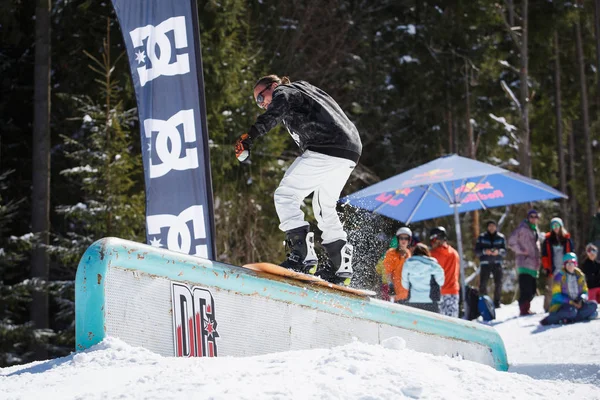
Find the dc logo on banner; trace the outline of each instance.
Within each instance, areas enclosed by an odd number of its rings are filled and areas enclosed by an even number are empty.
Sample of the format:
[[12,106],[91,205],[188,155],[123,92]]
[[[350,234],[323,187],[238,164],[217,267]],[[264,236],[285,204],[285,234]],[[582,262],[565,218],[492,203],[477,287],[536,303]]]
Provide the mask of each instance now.
[[[190,70],[189,57],[188,53],[180,54],[176,54],[175,61],[171,62],[173,47],[167,33],[173,31],[174,45],[175,49],[185,49],[188,45],[185,16],[171,17],[156,26],[150,25],[137,28],[129,32],[134,48],[139,48],[144,46],[144,40],[146,40],[145,49],[138,49],[135,54],[136,61],[140,64],[146,64],[146,65],[137,68],[141,86],[143,86],[148,82],[163,75],[170,76],[187,74]],[[146,55],[152,67],[148,67],[146,61]]]
[[[203,208],[203,205],[194,205],[182,211],[179,215],[163,214],[147,216],[148,236],[157,235],[150,240],[151,245],[155,247],[165,247],[161,242],[165,235],[161,235],[161,230],[166,228],[166,237],[167,241],[166,246],[169,250],[177,251],[188,254],[195,254],[204,258],[208,258],[208,249],[206,244],[200,244],[194,245],[192,241],[197,241],[201,239],[206,239],[206,232]],[[192,232],[191,232],[187,223],[191,222]],[[190,251],[194,248],[194,252]]]
[[165,121],[151,118],[144,120],[144,128],[145,136],[152,141],[152,133],[157,132],[156,138],[153,146],[161,163],[153,164],[152,156],[150,156],[149,168],[150,170],[150,178],[155,178],[163,176],[172,170],[179,170],[194,169],[199,166],[198,155],[196,147],[185,149],[185,155],[180,158],[182,147],[182,136],[177,127],[182,124],[183,132],[183,138],[186,143],[196,143],[196,135],[194,119],[194,111],[191,109],[180,111]]

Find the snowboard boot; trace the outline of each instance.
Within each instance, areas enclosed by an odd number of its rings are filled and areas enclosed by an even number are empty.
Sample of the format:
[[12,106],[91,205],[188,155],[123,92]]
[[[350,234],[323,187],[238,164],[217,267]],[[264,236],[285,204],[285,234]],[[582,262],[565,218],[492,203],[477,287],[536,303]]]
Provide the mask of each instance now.
[[301,227],[286,232],[285,246],[288,252],[287,259],[280,264],[282,267],[302,273],[307,273],[313,267],[317,265],[317,258],[314,246],[314,233],[308,231],[308,227]]
[[328,260],[317,268],[314,274],[334,284],[349,286],[353,273],[352,264],[353,246],[350,244],[343,240],[338,240],[331,243],[323,244],[323,246],[326,250],[328,255]]

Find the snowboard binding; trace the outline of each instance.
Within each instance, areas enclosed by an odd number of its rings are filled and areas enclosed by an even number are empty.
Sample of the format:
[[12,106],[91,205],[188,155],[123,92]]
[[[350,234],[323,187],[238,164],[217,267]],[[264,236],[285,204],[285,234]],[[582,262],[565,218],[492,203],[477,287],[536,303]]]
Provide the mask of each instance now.
[[284,243],[288,252],[287,259],[282,262],[280,266],[297,272],[306,273],[317,265],[318,261],[314,246],[314,233],[308,231],[308,227],[302,227],[286,232],[286,239]]

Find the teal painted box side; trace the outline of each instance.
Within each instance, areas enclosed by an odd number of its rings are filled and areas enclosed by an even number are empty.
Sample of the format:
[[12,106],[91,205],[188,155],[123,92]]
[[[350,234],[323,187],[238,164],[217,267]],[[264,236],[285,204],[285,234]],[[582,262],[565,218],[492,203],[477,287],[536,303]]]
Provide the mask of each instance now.
[[412,308],[400,306],[387,302],[343,294],[335,290],[311,288],[296,281],[281,279],[265,279],[261,274],[243,268],[210,261],[197,257],[174,252],[116,238],[104,238],[91,245],[83,255],[77,271],[75,292],[76,314],[76,350],[85,349],[103,340],[105,336],[105,278],[111,264],[120,268],[135,270],[177,281],[185,281],[237,292],[241,295],[258,295],[285,302],[290,302],[326,312],[381,323],[427,334],[453,338],[463,341],[478,343],[489,348],[492,353],[496,369],[505,371],[509,368],[503,340],[494,329],[480,324],[443,316]]

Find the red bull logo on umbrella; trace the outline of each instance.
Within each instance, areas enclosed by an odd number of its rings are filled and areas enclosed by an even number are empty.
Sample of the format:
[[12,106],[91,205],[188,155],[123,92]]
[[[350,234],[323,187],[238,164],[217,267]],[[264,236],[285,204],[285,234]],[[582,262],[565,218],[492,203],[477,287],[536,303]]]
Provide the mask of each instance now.
[[[489,182],[479,183],[472,182],[468,182],[455,189],[455,195],[468,194],[462,199],[461,203],[468,203],[476,201],[482,201],[505,197],[504,196],[504,193],[498,189],[494,190],[494,188]],[[491,191],[491,193],[482,193],[485,191]]]
[[412,185],[422,183],[427,183],[432,180],[443,179],[448,179],[454,175],[453,169],[434,169],[429,171],[413,175],[413,177],[403,182],[403,185]]
[[467,182],[466,184],[462,185],[456,189],[455,190],[455,194],[468,193],[474,193],[490,189],[494,189],[492,185],[488,182],[483,183]]
[[[387,192],[379,194],[375,199],[380,202],[385,203],[390,206],[397,206],[404,201],[403,197],[406,197],[415,190],[408,188],[402,188],[404,189],[399,189],[393,192]],[[399,195],[403,196],[401,198]]]

